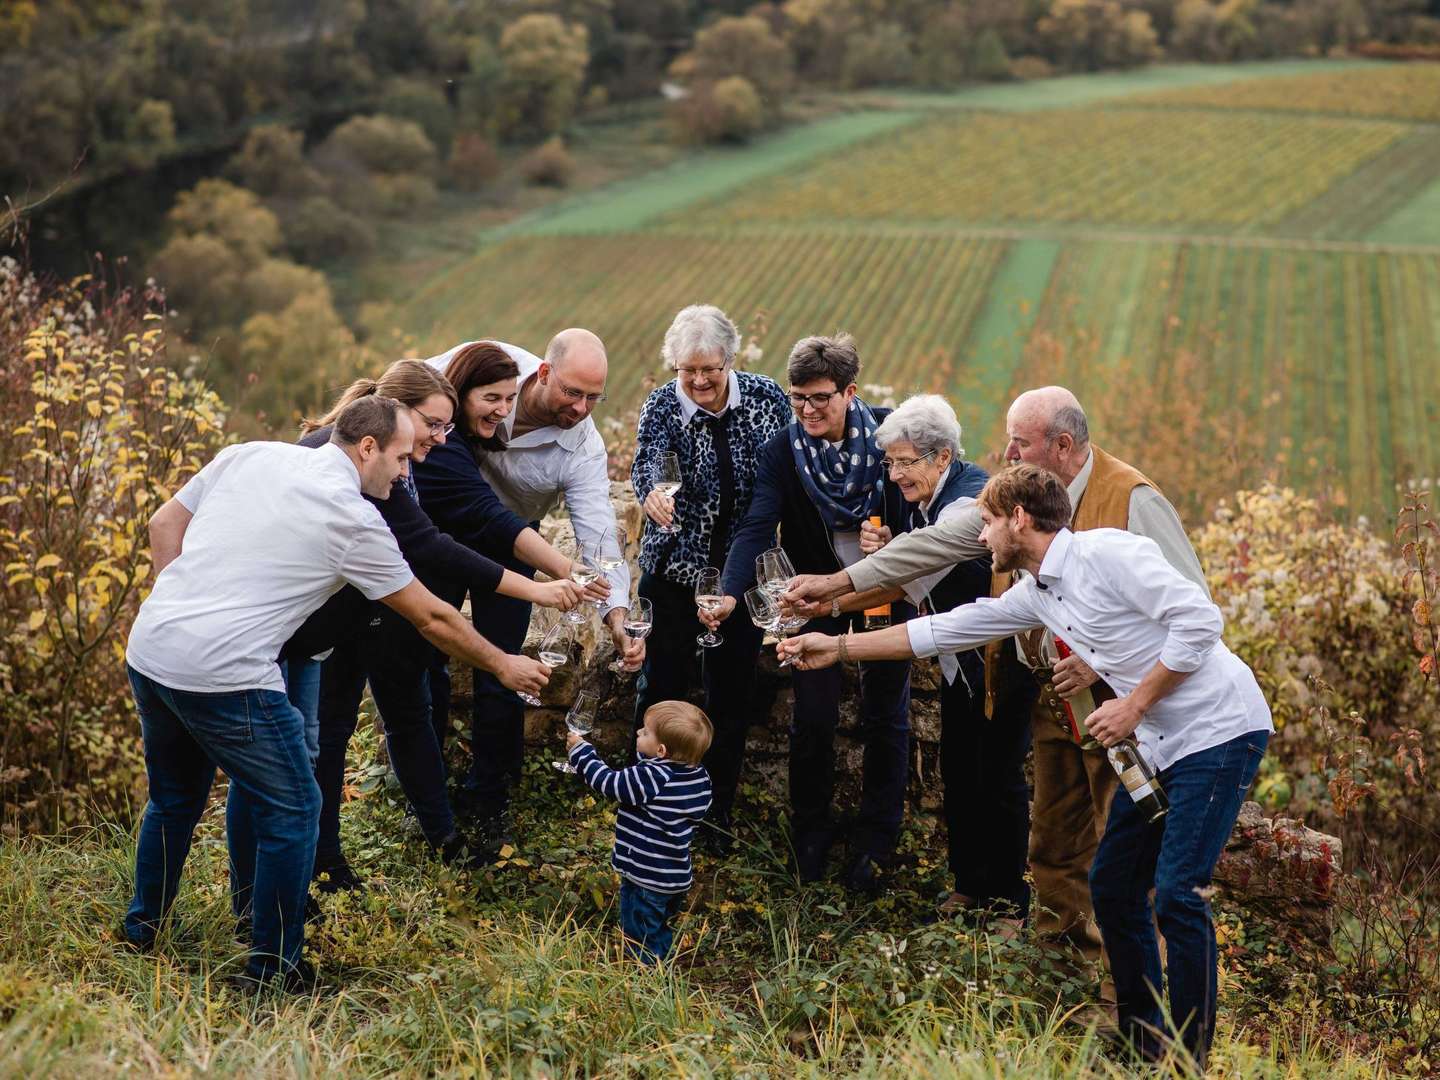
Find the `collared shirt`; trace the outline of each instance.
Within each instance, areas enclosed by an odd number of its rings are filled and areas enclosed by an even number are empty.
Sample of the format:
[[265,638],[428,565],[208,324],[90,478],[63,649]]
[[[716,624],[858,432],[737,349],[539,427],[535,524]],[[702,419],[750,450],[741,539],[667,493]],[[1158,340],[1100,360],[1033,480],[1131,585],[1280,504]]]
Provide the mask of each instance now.
[[[950,520],[964,512],[966,508],[976,506],[975,498],[960,496],[942,508],[939,514],[933,517],[931,508],[943,491],[950,472],[948,465],[939,475],[931,496],[920,511],[927,526]],[[907,597],[919,610],[932,591],[953,569],[948,565],[929,574],[906,583],[902,587]],[[938,658],[943,677],[947,683],[953,683],[960,670],[959,662],[953,653],[941,653]]]
[[727,378],[727,392],[725,404],[717,411],[712,412],[696,404],[685,391],[677,377],[675,388],[683,424],[689,424],[697,414],[717,418],[723,416],[733,407],[739,404],[742,391],[736,370],[731,366]]
[[957,651],[1038,626],[1060,636],[1121,696],[1131,693],[1157,662],[1190,676],[1147,711],[1135,736],[1158,771],[1183,757],[1253,731],[1273,731],[1269,709],[1250,669],[1219,640],[1224,620],[1205,592],[1166,561],[1157,542],[1122,530],[1098,529],[1074,534],[1067,529],[1056,534],[1035,578],[1025,577],[998,599],[987,599],[908,624],[909,644],[917,657]]
[[283,645],[311,613],[348,582],[374,601],[405,588],[414,578],[380,512],[362,496],[358,471],[343,449],[332,444],[315,449],[279,442],[254,442],[227,447],[174,496],[193,516],[184,533],[181,553],[159,575],[131,630],[126,660],[137,671],[172,689],[199,692],[285,689],[276,661]]
[[[513,435],[517,409],[512,409],[502,424],[507,449],[478,456],[481,473],[507,508],[527,521],[538,521],[564,500],[580,550],[590,554],[602,546],[608,557],[621,559],[618,567],[606,574],[612,589],[603,611],[629,605],[630,571],[622,552],[610,489],[607,448],[591,417],[569,429],[549,425]],[[542,358],[516,346],[496,341],[518,365],[520,389],[537,373]],[[426,361],[443,373],[456,352],[472,342],[466,342]]]

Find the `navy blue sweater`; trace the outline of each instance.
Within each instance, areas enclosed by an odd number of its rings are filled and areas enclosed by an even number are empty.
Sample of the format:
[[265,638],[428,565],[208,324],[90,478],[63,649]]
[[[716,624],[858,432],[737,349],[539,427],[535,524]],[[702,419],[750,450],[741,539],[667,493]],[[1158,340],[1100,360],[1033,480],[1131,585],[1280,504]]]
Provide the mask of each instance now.
[[704,767],[654,758],[643,758],[631,767],[617,771],[604,764],[591,744],[580,741],[569,753],[569,760],[584,781],[596,791],[620,804],[616,820],[616,834],[612,865],[621,876],[645,888],[664,893],[686,892],[693,882],[690,850],[694,829],[710,807],[713,793],[709,776]]
[[[761,450],[753,497],[732,542],[722,576],[723,592],[742,601],[745,591],[755,583],[755,558],[774,544],[777,526],[780,532],[780,542],[798,574],[830,574],[842,568],[833,546],[832,529],[826,524],[804,486],[794,465],[789,425],[767,441]],[[883,478],[883,521],[895,536],[910,530],[911,508],[888,478]],[[876,407],[874,414],[877,422],[883,420],[891,410]],[[902,609],[909,610],[907,605],[896,605],[895,616],[899,622]]]
[[[424,461],[414,466],[413,473],[422,508],[440,529],[475,551],[501,561],[512,559],[515,540],[530,524],[507,508],[481,474],[474,452],[464,439],[456,437],[431,450]],[[463,600],[467,585],[463,576],[455,575],[431,588],[443,598],[457,604]]]

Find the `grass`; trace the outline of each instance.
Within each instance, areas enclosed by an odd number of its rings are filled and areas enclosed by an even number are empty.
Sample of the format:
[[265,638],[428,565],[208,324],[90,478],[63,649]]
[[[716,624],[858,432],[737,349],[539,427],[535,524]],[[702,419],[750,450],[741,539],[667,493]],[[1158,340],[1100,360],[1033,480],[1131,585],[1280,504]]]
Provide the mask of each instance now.
[[[384,792],[349,804],[343,814],[348,848],[372,884],[360,897],[326,898],[326,915],[309,938],[325,984],[314,996],[279,998],[241,994],[223,978],[240,963],[225,895],[219,812],[204,821],[173,923],[155,956],[139,956],[114,944],[111,934],[127,894],[133,847],[128,833],[106,826],[64,839],[31,839],[0,847],[0,1075],[463,1076],[1123,1077],[1130,1074],[1091,1032],[1066,1022],[1087,992],[1026,938],[1007,943],[957,925],[920,926],[938,871],[927,856],[935,840],[911,830],[890,897],[859,905],[832,886],[798,887],[786,869],[773,803],[754,793],[739,854],[721,866],[703,859],[677,962],[656,974],[619,956],[606,855],[613,814],[544,768],[528,775],[518,819],[522,851],[470,881],[455,878],[400,841],[399,805]],[[1243,1029],[1233,1014],[1248,1007],[1241,982],[1229,977],[1212,1075],[1285,1078],[1387,1076],[1377,1059],[1345,1047],[1320,1017]],[[1143,1075],[1183,1076],[1173,1065]]]

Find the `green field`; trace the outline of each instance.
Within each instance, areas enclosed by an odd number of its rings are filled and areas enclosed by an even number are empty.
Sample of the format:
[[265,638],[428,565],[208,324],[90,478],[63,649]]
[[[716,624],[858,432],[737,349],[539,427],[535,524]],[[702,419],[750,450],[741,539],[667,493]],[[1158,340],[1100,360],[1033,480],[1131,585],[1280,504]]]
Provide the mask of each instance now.
[[1251,444],[1300,483],[1324,484],[1366,512],[1393,508],[1396,481],[1440,473],[1440,448],[1430,434],[1440,400],[1440,87],[1440,65],[1289,64],[1179,67],[935,95],[873,93],[852,99],[858,111],[781,133],[746,149],[708,153],[477,238],[478,252],[431,279],[403,302],[402,319],[423,350],[487,334],[538,347],[561,325],[587,324],[608,341],[617,413],[634,402],[642,377],[659,373],[658,345],[674,309],[701,300],[718,303],[742,323],[765,314],[763,369],[778,374],[790,343],[803,334],[847,329],[858,337],[867,364],[861,382],[951,395],[976,453],[999,435],[1010,395],[1036,382],[1067,381],[1083,393],[1100,437],[1126,419],[1137,378],[1214,417],[1233,415],[1257,429]]

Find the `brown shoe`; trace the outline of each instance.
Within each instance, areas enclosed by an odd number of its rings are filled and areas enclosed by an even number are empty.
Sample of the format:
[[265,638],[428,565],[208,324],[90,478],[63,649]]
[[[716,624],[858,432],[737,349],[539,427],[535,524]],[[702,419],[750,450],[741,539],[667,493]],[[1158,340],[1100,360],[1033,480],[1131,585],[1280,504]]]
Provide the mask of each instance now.
[[1118,1038],[1120,1033],[1117,1008],[1113,1003],[1101,1002],[1078,1007],[1065,1018],[1069,1024],[1084,1028],[1094,1028],[1098,1035],[1108,1040]]

